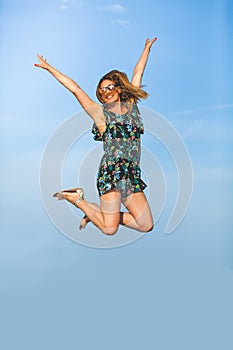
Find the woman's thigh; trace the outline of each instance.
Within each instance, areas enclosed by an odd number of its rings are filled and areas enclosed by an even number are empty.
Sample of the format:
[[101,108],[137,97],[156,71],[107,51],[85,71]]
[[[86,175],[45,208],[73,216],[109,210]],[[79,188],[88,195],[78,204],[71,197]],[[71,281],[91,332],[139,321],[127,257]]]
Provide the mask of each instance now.
[[142,192],[136,192],[138,193],[134,193],[125,199],[124,199],[123,203],[126,208],[133,217],[138,225],[145,228],[149,229],[153,228],[153,219],[151,211],[146,197],[144,193]]
[[120,193],[115,190],[112,190],[107,192],[100,197],[100,205],[103,216],[104,222],[104,228],[108,231],[104,232],[108,234],[112,234],[116,233],[118,227],[120,222],[120,215],[121,197]]

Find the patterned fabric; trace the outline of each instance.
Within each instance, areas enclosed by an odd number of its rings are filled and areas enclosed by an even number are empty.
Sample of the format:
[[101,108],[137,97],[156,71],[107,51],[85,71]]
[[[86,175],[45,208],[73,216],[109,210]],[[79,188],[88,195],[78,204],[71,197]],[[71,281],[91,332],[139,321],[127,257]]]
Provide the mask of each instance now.
[[114,113],[109,110],[107,105],[103,105],[103,110],[105,117],[106,125],[106,129],[102,135],[100,133],[95,123],[93,126],[92,131],[94,135],[94,140],[103,142],[104,155],[101,160],[97,177],[97,187],[100,196],[110,190],[115,189],[119,191],[123,198],[128,196],[136,192],[142,191],[146,188],[146,184],[141,180],[140,157],[141,146],[140,137],[144,132],[142,120],[137,105],[133,106],[131,111],[121,115]]

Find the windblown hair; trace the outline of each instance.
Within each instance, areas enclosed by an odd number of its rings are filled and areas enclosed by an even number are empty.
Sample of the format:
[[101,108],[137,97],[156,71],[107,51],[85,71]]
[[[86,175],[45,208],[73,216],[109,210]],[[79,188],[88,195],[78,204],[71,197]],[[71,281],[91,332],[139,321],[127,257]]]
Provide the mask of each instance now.
[[126,74],[126,73],[118,71],[119,70],[112,70],[101,78],[97,86],[96,93],[96,95],[98,99],[101,103],[104,103],[100,91],[100,86],[103,80],[111,80],[113,81],[115,85],[120,87],[122,91],[120,94],[120,100],[130,106],[131,105],[141,100],[139,99],[144,99],[148,97],[150,95],[139,87],[133,85],[129,80]]

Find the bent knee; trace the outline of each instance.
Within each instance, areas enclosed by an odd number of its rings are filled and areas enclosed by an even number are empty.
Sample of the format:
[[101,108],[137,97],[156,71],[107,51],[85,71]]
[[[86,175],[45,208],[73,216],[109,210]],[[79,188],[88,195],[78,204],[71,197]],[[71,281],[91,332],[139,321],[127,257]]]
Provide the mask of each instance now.
[[106,227],[102,229],[102,232],[107,235],[113,235],[117,233],[118,229],[118,227],[112,227],[110,228]]
[[154,224],[150,225],[145,225],[140,227],[140,231],[143,232],[148,233],[146,232],[151,232],[153,230],[154,226]]
[[151,225],[153,226],[150,226],[148,230],[145,232],[149,232],[153,231],[154,227],[154,224]]

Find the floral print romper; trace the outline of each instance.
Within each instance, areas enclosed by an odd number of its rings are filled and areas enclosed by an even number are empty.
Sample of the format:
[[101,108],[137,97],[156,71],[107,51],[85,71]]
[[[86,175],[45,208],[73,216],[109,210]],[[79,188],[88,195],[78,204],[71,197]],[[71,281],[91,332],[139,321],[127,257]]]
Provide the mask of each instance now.
[[144,129],[141,117],[137,106],[135,103],[131,110],[123,114],[117,114],[110,111],[107,105],[103,105],[103,111],[106,123],[106,129],[102,135],[100,133],[95,123],[93,126],[92,131],[94,135],[94,140],[103,142],[104,155],[103,156],[100,163],[97,178],[97,186],[100,197],[101,196],[110,190],[118,190],[121,194],[122,198],[125,198],[133,193],[143,191],[147,186],[141,179],[140,159],[141,145],[140,136],[144,133]]

